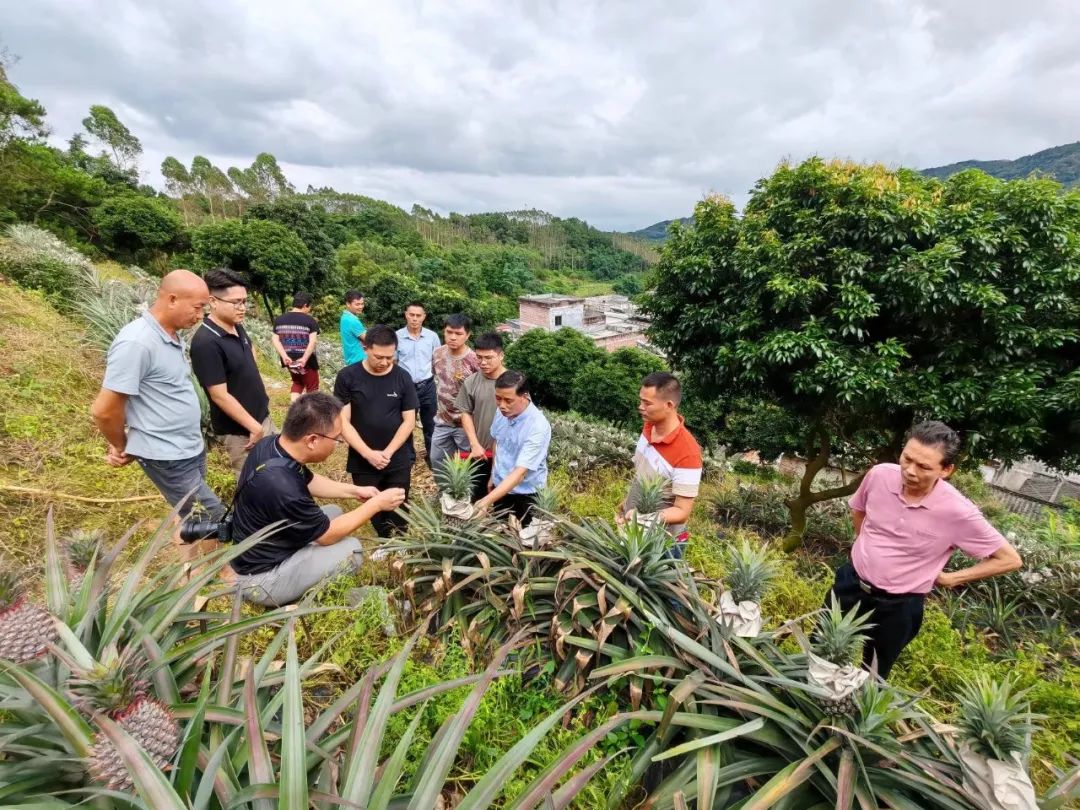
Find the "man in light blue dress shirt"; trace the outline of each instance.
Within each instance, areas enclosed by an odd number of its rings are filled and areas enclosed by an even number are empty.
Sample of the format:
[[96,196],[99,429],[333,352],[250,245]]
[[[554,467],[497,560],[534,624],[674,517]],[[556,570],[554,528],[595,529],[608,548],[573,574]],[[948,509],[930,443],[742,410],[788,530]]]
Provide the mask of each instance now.
[[419,302],[412,302],[406,308],[404,313],[407,326],[396,331],[398,339],[397,364],[409,373],[415,385],[419,404],[419,414],[424,440],[426,463],[431,466],[432,436],[434,431],[437,401],[432,359],[435,350],[442,344],[435,331],[422,327],[427,315],[425,306]]
[[491,429],[494,446],[493,468],[488,494],[475,504],[480,511],[492,509],[511,512],[526,527],[533,519],[531,506],[535,503],[537,491],[547,484],[547,458],[551,437],[551,429],[547,419],[531,400],[527,379],[521,371],[507,370],[495,382],[495,395],[498,412],[494,418]]

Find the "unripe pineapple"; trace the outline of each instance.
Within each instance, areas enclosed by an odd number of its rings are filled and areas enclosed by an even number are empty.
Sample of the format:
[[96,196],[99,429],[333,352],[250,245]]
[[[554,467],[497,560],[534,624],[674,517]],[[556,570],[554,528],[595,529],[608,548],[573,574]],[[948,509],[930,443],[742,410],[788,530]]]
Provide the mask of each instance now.
[[767,558],[767,550],[763,547],[754,547],[745,539],[740,545],[729,547],[727,554],[727,568],[726,585],[731,592],[733,600],[737,603],[745,601],[759,603],[768,583],[775,575],[776,565]]
[[99,553],[105,538],[104,532],[100,529],[89,530],[81,529],[76,529],[64,538],[64,548],[68,579],[74,581],[81,577],[89,567],[95,556]]
[[0,659],[21,665],[38,658],[45,653],[50,643],[56,640],[58,634],[53,618],[47,610],[28,601],[22,576],[7,560],[0,560]]
[[[103,713],[118,723],[150,756],[156,766],[162,770],[170,763],[179,745],[180,733],[175,719],[166,705],[151,696],[149,684],[138,675],[146,669],[144,661],[136,656],[119,656],[113,647],[102,661],[90,669],[76,673],[69,684],[77,706],[88,713]],[[128,790],[134,785],[127,768],[111,740],[100,731],[95,737],[88,768],[91,779],[113,790]]]
[[[869,623],[870,614],[860,614],[854,609],[845,614],[833,596],[829,608],[819,612],[812,641],[813,653],[837,667],[855,667],[861,662],[863,647],[868,638],[864,632]],[[852,716],[856,709],[854,692],[841,699],[820,698],[819,703],[824,712],[831,716]]]

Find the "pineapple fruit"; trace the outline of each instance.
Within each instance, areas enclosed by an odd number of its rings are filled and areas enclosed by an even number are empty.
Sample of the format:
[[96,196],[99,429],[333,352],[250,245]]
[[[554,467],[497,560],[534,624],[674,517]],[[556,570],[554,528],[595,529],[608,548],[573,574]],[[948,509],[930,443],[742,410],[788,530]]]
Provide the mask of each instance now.
[[767,558],[766,548],[753,546],[745,539],[740,545],[730,547],[727,554],[727,568],[726,585],[731,592],[733,600],[737,603],[748,601],[756,603],[760,602],[767,584],[775,575],[776,565]]
[[88,569],[95,556],[99,554],[104,542],[105,536],[103,531],[99,529],[92,530],[76,529],[64,538],[63,546],[68,579],[71,582],[77,581]]
[[668,481],[664,477],[657,475],[638,477],[633,486],[633,498],[630,504],[634,510],[636,523],[646,528],[663,527],[658,514],[665,507],[668,499]]
[[436,469],[434,475],[437,484],[442,492],[440,504],[444,518],[449,525],[461,525],[468,521],[472,514],[471,499],[473,483],[478,473],[472,459],[451,455],[445,459]]
[[27,600],[23,576],[6,560],[0,560],[0,659],[22,665],[40,657],[47,651],[48,645],[56,640],[58,635],[54,620],[49,611]]
[[[869,623],[869,614],[859,614],[854,610],[844,614],[834,596],[829,607],[819,613],[812,642],[813,653],[836,667],[857,667],[861,659],[864,645],[868,638],[864,632]],[[856,710],[855,695],[856,689],[841,699],[819,698],[819,704],[826,714],[833,717],[853,715]]]
[[[106,714],[132,736],[147,753],[158,768],[163,769],[171,762],[179,744],[180,734],[178,724],[166,705],[151,695],[149,684],[139,676],[146,669],[145,661],[136,656],[121,656],[112,648],[107,651],[103,661],[95,664],[92,668],[74,673],[69,685],[77,706],[85,712]],[[105,734],[99,732],[95,737],[88,768],[91,779],[113,790],[129,790],[133,785],[129,771],[115,747]]]

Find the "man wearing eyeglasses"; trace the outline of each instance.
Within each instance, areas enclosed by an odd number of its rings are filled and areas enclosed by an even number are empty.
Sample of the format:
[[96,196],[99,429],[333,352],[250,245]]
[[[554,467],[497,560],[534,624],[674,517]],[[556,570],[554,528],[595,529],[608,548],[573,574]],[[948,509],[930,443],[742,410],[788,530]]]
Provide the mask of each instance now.
[[[342,402],[323,392],[313,392],[298,399],[289,407],[280,436],[265,437],[254,446],[243,468],[233,506],[233,536],[236,543],[267,527],[284,523],[231,562],[242,594],[246,600],[269,607],[295,603],[308,590],[343,568],[358,568],[362,559],[361,542],[352,535],[365,523],[401,505],[405,498],[404,488],[382,489],[334,481],[311,471],[306,465],[326,460],[343,440]],[[319,506],[314,498],[361,501],[360,505],[348,512],[336,505]]]
[[212,430],[225,448],[234,472],[239,475],[249,451],[264,435],[271,435],[276,431],[269,413],[269,399],[255,360],[251,342],[242,324],[248,307],[248,285],[240,275],[228,270],[213,270],[206,274],[205,279],[210,295],[210,313],[191,339],[190,354],[193,372],[208,396]]

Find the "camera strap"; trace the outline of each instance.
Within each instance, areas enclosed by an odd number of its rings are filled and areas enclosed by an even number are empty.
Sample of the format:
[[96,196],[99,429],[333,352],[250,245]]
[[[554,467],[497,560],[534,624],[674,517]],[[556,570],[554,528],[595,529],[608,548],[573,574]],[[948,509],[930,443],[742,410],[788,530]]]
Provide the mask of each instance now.
[[222,522],[232,519],[238,497],[244,489],[259,473],[265,470],[283,468],[292,469],[299,473],[303,466],[292,458],[279,456],[270,459],[257,465],[251,474],[241,482],[234,494],[229,506],[222,517]]

